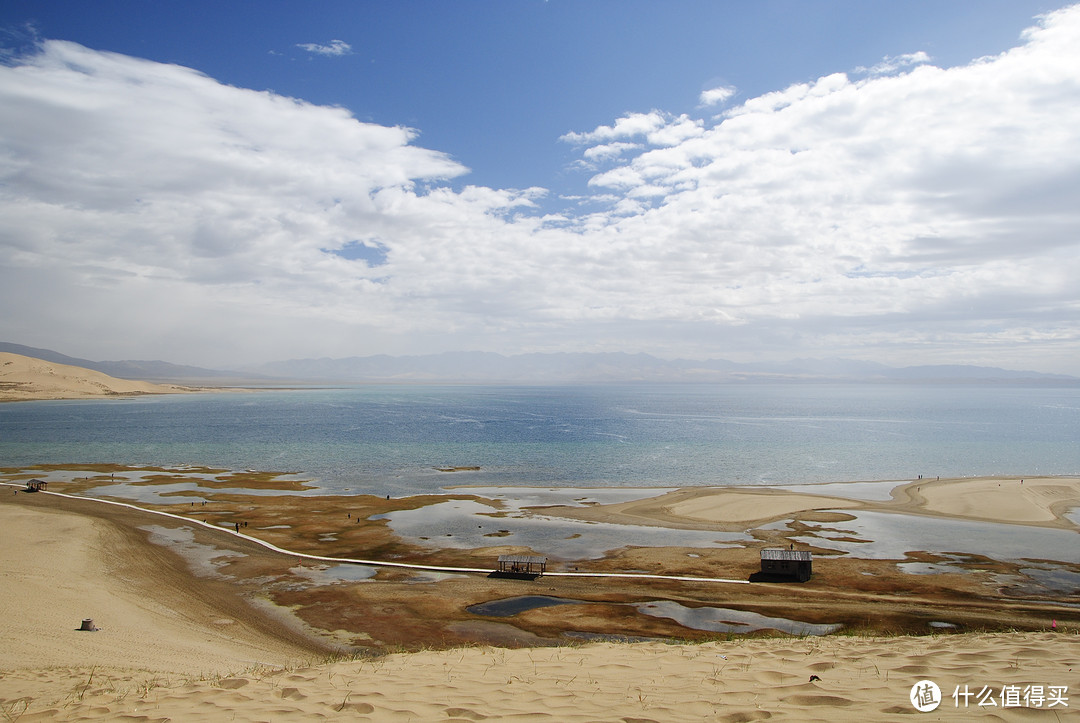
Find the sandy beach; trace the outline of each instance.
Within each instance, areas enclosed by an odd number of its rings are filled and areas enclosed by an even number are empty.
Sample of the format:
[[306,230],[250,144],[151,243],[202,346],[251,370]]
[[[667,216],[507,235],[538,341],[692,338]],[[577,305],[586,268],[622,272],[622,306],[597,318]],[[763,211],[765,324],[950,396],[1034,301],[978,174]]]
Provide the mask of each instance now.
[[[805,586],[616,582],[546,577],[534,584],[462,575],[420,584],[400,571],[381,570],[373,583],[321,585],[301,589],[296,580],[322,569],[258,547],[223,529],[191,529],[191,542],[180,542],[146,512],[0,487],[0,617],[5,644],[0,652],[0,711],[10,720],[275,720],[344,715],[372,720],[760,720],[876,720],[917,712],[909,698],[913,685],[929,679],[941,689],[937,719],[957,720],[990,715],[1002,720],[1063,719],[1080,704],[1080,610],[1066,606],[988,597],[977,572],[946,576],[951,592],[924,576],[885,574],[895,562],[836,560]],[[832,485],[828,494],[717,488],[682,490],[629,503],[573,508],[576,515],[663,525],[754,525],[772,517],[820,516],[881,505],[915,515],[992,519],[1029,528],[1077,527],[1065,514],[1080,503],[1080,481],[1070,478],[917,480],[896,486],[888,503],[844,498]],[[612,602],[660,598],[698,605],[723,604],[763,612],[797,612],[802,620],[874,619],[868,630],[852,624],[834,635],[699,635],[668,620],[642,624]],[[324,528],[271,529],[280,518],[300,519],[303,499],[325,511],[330,499],[273,497],[256,511],[243,496],[206,505],[208,519],[243,509],[263,535],[293,551],[328,535]],[[708,561],[727,574],[746,577],[754,564],[750,552],[654,550],[624,551],[596,562],[591,569],[671,568]],[[458,608],[493,597],[541,592],[591,603],[532,610],[507,623],[478,620]],[[970,621],[962,633],[946,627],[927,635],[881,635],[896,620],[926,620],[964,606],[950,619]],[[634,631],[639,643],[560,639],[559,630]],[[384,505],[430,501],[351,500],[364,516]],[[369,528],[367,548],[407,556]],[[440,564],[469,562],[469,552],[443,552],[425,559]],[[223,557],[175,554],[183,546]],[[93,618],[96,632],[77,630],[84,618]],[[83,479],[59,486],[72,491],[89,482]],[[160,509],[195,508],[180,502]]]

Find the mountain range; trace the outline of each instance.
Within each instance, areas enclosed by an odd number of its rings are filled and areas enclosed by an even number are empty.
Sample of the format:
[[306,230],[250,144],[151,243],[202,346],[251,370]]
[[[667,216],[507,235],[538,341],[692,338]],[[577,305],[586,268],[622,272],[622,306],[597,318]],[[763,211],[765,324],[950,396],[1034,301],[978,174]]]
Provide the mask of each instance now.
[[756,381],[827,382],[912,382],[985,383],[1032,382],[1066,384],[1080,383],[1080,377],[970,365],[928,365],[893,367],[875,362],[841,359],[798,359],[776,363],[739,363],[721,359],[699,360],[668,360],[641,353],[533,353],[508,356],[489,352],[453,352],[412,356],[379,355],[342,358],[297,359],[264,363],[231,370],[217,370],[158,361],[94,361],[72,357],[50,350],[0,342],[0,350],[53,362],[88,368],[119,378],[204,385],[248,385],[354,383],[497,383],[542,384],[621,382],[739,382]]

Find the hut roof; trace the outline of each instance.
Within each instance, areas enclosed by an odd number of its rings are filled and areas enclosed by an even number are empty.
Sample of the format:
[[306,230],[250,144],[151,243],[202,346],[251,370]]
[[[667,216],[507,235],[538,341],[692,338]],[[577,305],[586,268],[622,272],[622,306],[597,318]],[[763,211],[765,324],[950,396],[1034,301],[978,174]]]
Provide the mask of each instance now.
[[803,550],[767,549],[760,550],[760,559],[765,560],[812,561],[812,556],[811,552]]
[[548,558],[541,556],[518,555],[500,555],[497,561],[501,563],[522,564],[545,564]]

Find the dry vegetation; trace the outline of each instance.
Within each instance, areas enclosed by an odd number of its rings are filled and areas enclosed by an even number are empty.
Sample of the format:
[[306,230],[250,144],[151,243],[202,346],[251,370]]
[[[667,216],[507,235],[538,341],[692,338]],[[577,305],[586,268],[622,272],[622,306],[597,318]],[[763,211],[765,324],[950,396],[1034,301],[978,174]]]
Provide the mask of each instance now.
[[[743,610],[815,624],[840,624],[846,633],[891,634],[934,632],[929,623],[947,621],[958,631],[1043,630],[1051,614],[1064,627],[1080,627],[1080,610],[1017,593],[1001,580],[1022,580],[1018,565],[980,557],[950,558],[949,564],[964,571],[932,575],[904,574],[895,561],[849,558],[823,548],[816,550],[815,575],[809,583],[740,585],[673,581],[545,576],[534,582],[487,578],[484,574],[439,574],[382,566],[369,579],[349,581],[319,575],[331,565],[273,553],[228,533],[191,525],[196,541],[234,555],[218,559],[214,576],[284,609],[327,650],[379,652],[480,643],[519,646],[566,644],[583,638],[693,640],[729,638],[730,634],[690,629],[670,619],[639,614],[635,605],[664,599],[689,608],[708,606]],[[444,502],[447,496],[425,495],[394,499],[372,496],[306,496],[287,493],[304,490],[304,483],[286,475],[199,468],[179,470],[142,468],[133,484],[144,486],[187,480],[199,484],[198,490],[166,493],[176,503],[139,505],[234,529],[288,550],[324,556],[439,566],[493,569],[499,553],[541,552],[497,544],[498,532],[491,533],[492,546],[476,549],[437,549],[412,545],[393,534],[380,514]],[[551,560],[549,572],[626,572],[747,579],[758,569],[758,548],[787,544],[785,532],[754,530],[754,542],[741,547],[708,549],[627,547],[593,560]],[[521,595],[549,595],[581,602],[531,610],[508,617],[479,616],[466,610],[470,605]],[[182,522],[105,505],[64,499],[62,504],[142,530],[148,526],[185,527]],[[131,468],[109,465],[79,465],[87,474],[67,483],[50,485],[50,491],[83,492],[135,475]],[[7,479],[26,479],[57,466],[2,471]],[[282,495],[260,496],[215,491],[239,488],[282,491]],[[18,501],[38,505],[57,504],[59,497],[20,495]],[[909,553],[905,562],[942,562],[929,553]],[[499,510],[496,502],[461,493],[451,498],[475,500]],[[844,514],[809,511],[804,517],[820,520]],[[758,631],[755,636],[775,635],[776,631]]]

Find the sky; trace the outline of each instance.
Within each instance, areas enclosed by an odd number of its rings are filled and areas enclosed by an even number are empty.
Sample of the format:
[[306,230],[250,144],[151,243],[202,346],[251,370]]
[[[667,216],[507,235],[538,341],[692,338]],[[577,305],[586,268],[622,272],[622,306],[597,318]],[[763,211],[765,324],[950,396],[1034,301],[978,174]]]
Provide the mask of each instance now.
[[895,365],[976,364],[1080,376],[1080,6],[1020,0],[755,2],[592,0],[435,2],[118,0],[83,3],[4,0],[0,16],[0,339],[90,359],[154,359],[219,368],[282,359],[444,352],[643,352],[666,358],[760,361],[840,357]]

